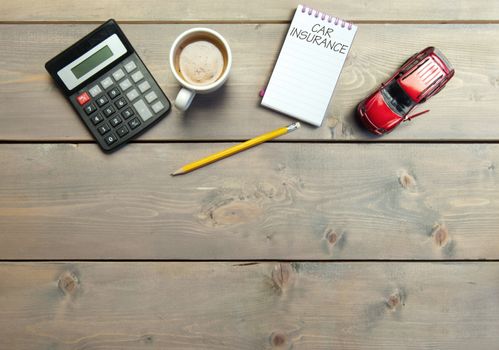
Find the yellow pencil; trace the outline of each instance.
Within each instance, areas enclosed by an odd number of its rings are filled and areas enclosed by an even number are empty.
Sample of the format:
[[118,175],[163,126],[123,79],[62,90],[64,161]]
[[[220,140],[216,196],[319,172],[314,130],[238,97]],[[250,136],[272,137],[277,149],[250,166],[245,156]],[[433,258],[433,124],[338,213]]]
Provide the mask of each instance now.
[[267,141],[278,137],[293,131],[300,127],[300,123],[296,122],[286,127],[283,127],[262,135],[256,137],[247,141],[214,154],[194,162],[186,165],[177,170],[171,174],[172,176],[184,174],[232,155],[255,146],[262,143]]

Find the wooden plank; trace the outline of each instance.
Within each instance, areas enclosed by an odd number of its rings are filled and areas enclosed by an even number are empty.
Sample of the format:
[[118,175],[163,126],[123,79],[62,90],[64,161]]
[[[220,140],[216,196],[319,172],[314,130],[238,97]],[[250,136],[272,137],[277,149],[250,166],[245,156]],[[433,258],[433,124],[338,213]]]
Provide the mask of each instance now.
[[80,263],[0,264],[0,334],[4,349],[292,349],[478,349],[495,349],[499,341],[499,263],[270,263],[248,264],[232,263]]
[[[237,1],[210,1],[206,0],[185,2],[181,0],[168,1],[152,0],[146,2],[135,0],[125,0],[118,3],[93,0],[69,4],[55,0],[47,1],[25,1],[3,0],[0,21],[101,21],[113,18],[124,21],[172,21],[176,22],[195,21],[288,21],[299,2],[286,0],[270,1],[257,0],[243,4]],[[449,0],[441,1],[424,0],[420,1],[401,0],[395,5],[389,2],[379,0],[367,2],[336,0],[314,0],[309,5],[327,13],[352,20],[397,21],[412,21],[416,20],[431,21],[487,20],[494,21],[499,17],[499,5],[496,1],[476,0],[464,0],[457,2]]]
[[170,178],[170,173],[184,163],[224,148],[230,144],[132,144],[112,155],[105,155],[94,145],[46,144],[33,145],[5,144],[0,146],[0,243],[0,258],[7,259],[323,259],[497,259],[499,255],[498,217],[499,205],[499,145],[403,144],[321,144],[269,143],[258,147],[187,175]]
[[[435,45],[443,50],[456,67],[456,76],[440,94],[426,104],[432,113],[399,128],[382,140],[499,140],[499,129],[490,126],[496,124],[499,101],[499,46],[489,44],[496,41],[499,25],[362,25],[359,31],[325,122],[321,128],[306,127],[287,138],[299,140],[379,140],[366,133],[357,123],[353,113],[355,106],[383,81],[411,54],[429,45]],[[90,30],[95,25],[2,25],[0,32],[0,47],[9,49],[1,50],[2,72],[0,79],[0,140],[91,140],[90,135],[53,84],[43,66],[46,61]],[[260,107],[258,92],[269,76],[288,25],[209,25],[228,37],[234,51],[234,69],[226,87],[215,93],[198,97],[185,117],[174,110],[168,118],[141,138],[148,140],[232,140],[245,139],[289,123],[292,119]],[[173,98],[179,89],[170,72],[167,61],[168,49],[176,36],[193,25],[124,25],[124,30],[169,97]]]

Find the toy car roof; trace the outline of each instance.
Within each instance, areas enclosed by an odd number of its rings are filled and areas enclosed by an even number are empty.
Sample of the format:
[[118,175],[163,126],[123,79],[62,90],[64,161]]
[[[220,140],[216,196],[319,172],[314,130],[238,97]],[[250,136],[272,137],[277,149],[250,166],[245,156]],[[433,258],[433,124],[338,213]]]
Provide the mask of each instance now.
[[433,90],[432,87],[436,87],[445,77],[445,72],[442,67],[438,64],[434,58],[430,55],[424,59],[414,67],[410,69],[399,78],[398,82],[404,90],[415,102],[419,102]]

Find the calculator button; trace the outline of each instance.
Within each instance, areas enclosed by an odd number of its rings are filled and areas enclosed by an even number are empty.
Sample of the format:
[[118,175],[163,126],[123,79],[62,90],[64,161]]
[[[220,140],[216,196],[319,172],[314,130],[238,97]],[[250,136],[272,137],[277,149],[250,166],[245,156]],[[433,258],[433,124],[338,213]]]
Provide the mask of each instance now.
[[123,121],[117,116],[113,116],[115,117],[112,117],[109,121],[113,127],[115,127],[121,123]]
[[102,114],[98,113],[94,115],[90,118],[93,124],[96,125],[100,123],[100,122],[104,120],[104,118],[100,115]]
[[100,82],[103,88],[106,89],[112,85],[113,85],[113,81],[112,80],[109,76],[107,77]]
[[119,99],[115,102],[115,106],[119,109],[120,109],[127,105],[127,101],[123,97]]
[[84,109],[87,115],[91,115],[90,114],[96,111],[96,107],[95,104],[91,103],[87,104],[84,108]]
[[117,134],[121,137],[122,137],[128,133],[129,132],[127,127],[124,125],[122,126],[116,130]]
[[142,79],[144,78],[144,77],[141,71],[140,70],[136,72],[131,75],[133,81],[136,83]]
[[98,86],[100,85],[94,85],[93,87],[89,89],[89,92],[92,97],[94,97],[98,95],[102,92],[102,89]]
[[133,89],[126,94],[128,99],[131,101],[132,101],[138,97],[139,95],[139,94],[136,89]]
[[140,99],[140,100],[134,103],[133,105],[141,118],[144,121],[146,121],[153,116],[153,115],[148,108],[143,99]]
[[121,68],[119,69],[112,74],[113,78],[117,81],[121,80],[125,75],[125,74]]
[[90,97],[87,92],[84,92],[82,93],[76,97],[76,99],[80,105],[83,105],[89,101],[90,101]]
[[154,112],[157,113],[163,109],[164,107],[164,106],[161,101],[156,102],[154,105],[151,106]]
[[138,86],[138,87],[141,93],[143,93],[150,89],[151,87],[148,81],[145,81],[141,83]]
[[121,114],[123,117],[123,118],[127,119],[134,115],[134,113],[132,109],[130,108],[128,108],[124,110]]
[[108,103],[109,100],[108,99],[106,96],[103,96],[99,97],[96,101],[98,106],[101,107],[107,103]]
[[123,80],[120,84],[119,82],[119,85],[123,91],[124,91],[131,87],[132,85],[132,84],[129,79],[127,79]]
[[132,61],[128,62],[128,63],[124,65],[125,70],[129,73],[131,72],[137,67],[134,61]]
[[148,103],[150,103],[157,99],[157,96],[155,92],[153,91],[152,91],[146,95],[145,96],[146,99]]
[[111,99],[113,99],[119,95],[121,94],[118,88],[116,87],[112,88],[112,89],[108,91],[108,94]]
[[106,116],[107,117],[108,117],[114,113],[115,113],[115,108],[114,110],[113,106],[109,106],[107,107],[103,110],[103,111]]
[[110,145],[116,142],[117,141],[117,137],[113,134],[111,134],[105,137],[105,142],[106,140],[107,145]]
[[97,129],[101,135],[103,135],[107,133],[110,129],[110,127],[105,123],[101,125],[97,128]]
[[133,119],[128,123],[130,127],[132,130],[136,128],[141,124],[138,118],[135,118]]

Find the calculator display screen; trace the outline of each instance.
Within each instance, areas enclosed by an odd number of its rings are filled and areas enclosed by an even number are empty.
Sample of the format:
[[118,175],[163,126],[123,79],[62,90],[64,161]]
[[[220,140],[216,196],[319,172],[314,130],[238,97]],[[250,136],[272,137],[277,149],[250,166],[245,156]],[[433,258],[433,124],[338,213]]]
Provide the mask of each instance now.
[[127,49],[116,33],[111,35],[90,49],[83,53],[58,71],[57,74],[68,90],[71,90],[84,82],[88,82],[91,77],[123,56],[127,53]]
[[107,59],[113,56],[112,50],[106,45],[100,49],[92,55],[77,65],[70,69],[78,80],[80,78],[96,67]]

